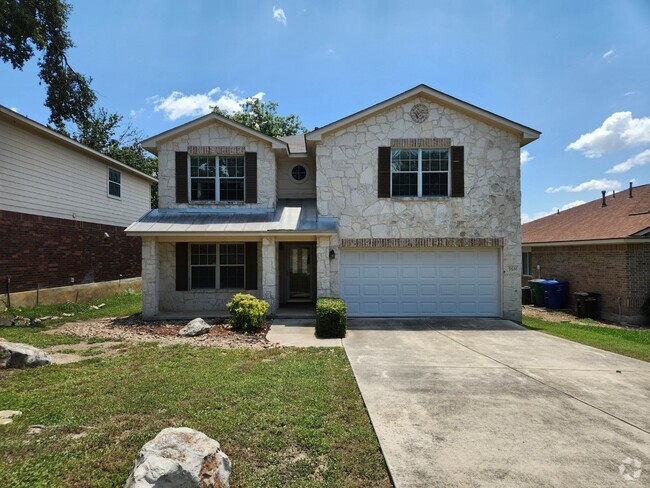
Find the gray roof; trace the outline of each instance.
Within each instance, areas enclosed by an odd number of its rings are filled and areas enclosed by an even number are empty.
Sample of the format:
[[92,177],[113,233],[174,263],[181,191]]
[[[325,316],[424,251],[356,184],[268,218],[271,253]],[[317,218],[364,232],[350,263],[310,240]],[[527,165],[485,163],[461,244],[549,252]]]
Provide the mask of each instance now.
[[288,144],[290,153],[305,153],[306,149],[305,134],[297,134],[299,135],[286,136],[277,138]]
[[315,199],[308,200],[279,200],[276,209],[155,209],[146,214],[126,229],[127,233],[133,235],[209,235],[242,234],[250,235],[276,233],[288,233],[313,234],[320,233],[331,234],[337,231],[336,219],[318,217]]

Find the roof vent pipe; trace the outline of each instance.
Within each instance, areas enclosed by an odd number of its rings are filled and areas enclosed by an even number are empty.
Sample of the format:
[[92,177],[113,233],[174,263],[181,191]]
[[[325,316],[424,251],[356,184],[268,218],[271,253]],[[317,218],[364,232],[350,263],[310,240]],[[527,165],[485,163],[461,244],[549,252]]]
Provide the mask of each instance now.
[[613,190],[612,193],[612,197],[615,198],[616,196],[615,190]]
[[632,189],[633,182],[629,182],[629,198],[633,198]]
[[606,207],[606,191],[604,190],[602,190],[602,199],[601,208],[604,207]]

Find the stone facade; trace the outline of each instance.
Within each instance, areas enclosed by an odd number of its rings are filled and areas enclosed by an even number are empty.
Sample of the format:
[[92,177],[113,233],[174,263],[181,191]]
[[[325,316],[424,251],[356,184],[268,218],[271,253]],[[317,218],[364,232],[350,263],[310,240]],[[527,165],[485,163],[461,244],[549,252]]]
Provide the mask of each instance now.
[[[532,247],[532,264],[536,279],[538,275],[537,264],[540,268],[541,278],[564,280],[569,283],[568,296],[568,306],[576,310],[574,292],[581,291],[599,293],[601,305],[600,310],[602,319],[638,324],[648,320],[640,314],[640,308],[646,298],[650,296],[650,244],[638,244],[588,245]],[[530,278],[523,278],[525,286]]]
[[[521,259],[520,193],[520,144],[517,136],[422,97],[418,97],[330,134],[325,134],[316,149],[317,183],[317,203],[320,216],[338,217],[340,239],[361,238],[380,239],[411,238],[503,238],[501,257],[503,268],[503,317],[521,321],[520,273]],[[389,146],[391,139],[419,138],[449,138],[452,145],[465,146],[465,198],[378,198],[377,158],[379,146]],[[410,109],[419,102],[429,108],[428,121],[415,123],[410,116]],[[338,280],[332,276],[332,289],[338,289]]]
[[[275,157],[269,143],[253,137],[226,126],[213,123],[164,142],[160,146],[158,151],[159,169],[159,208],[166,208],[269,208],[274,208],[276,203],[276,170]],[[200,202],[177,204],[175,198],[176,192],[175,169],[175,152],[192,150],[199,153],[203,152],[198,146],[232,147],[245,148],[245,151],[257,153],[258,174],[258,181],[268,183],[258,185],[258,203],[254,204],[238,203],[210,203]]]

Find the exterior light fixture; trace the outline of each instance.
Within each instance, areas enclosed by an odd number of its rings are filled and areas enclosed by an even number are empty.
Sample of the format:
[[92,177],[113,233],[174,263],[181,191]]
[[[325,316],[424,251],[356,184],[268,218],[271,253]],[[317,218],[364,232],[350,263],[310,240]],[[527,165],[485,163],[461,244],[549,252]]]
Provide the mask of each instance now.
[[335,249],[331,249],[329,253],[329,259],[331,260],[335,259],[336,255],[335,251],[333,250]]

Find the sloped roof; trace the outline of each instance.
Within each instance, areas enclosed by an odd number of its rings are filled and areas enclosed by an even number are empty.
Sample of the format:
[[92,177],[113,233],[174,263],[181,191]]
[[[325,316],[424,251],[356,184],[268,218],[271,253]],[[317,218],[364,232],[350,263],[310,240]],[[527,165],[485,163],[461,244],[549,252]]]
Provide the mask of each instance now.
[[10,109],[4,106],[0,105],[0,117],[16,125],[37,133],[43,137],[47,138],[89,156],[102,161],[105,163],[153,183],[157,182],[157,179],[121,162],[92,149],[37,122]]
[[628,190],[617,193],[615,197],[611,194],[606,197],[606,206],[602,207],[602,197],[584,204],[522,225],[522,243],[526,245],[542,243],[599,240],[629,238],[638,237],[650,231],[650,183],[632,188],[633,197],[629,198]]
[[275,209],[251,209],[239,210],[225,209],[221,210],[209,209],[153,209],[125,230],[128,235],[145,236],[203,236],[232,234],[233,235],[248,235],[298,233],[314,234],[319,233],[334,233],[337,229],[336,219],[319,217],[316,208],[316,200],[279,200]]
[[357,122],[399,103],[418,96],[423,96],[442,104],[492,125],[518,135],[520,139],[520,146],[522,147],[540,137],[541,132],[508,119],[432,88],[425,84],[421,84],[402,93],[324,126],[306,134],[306,141],[319,141],[323,135]]

